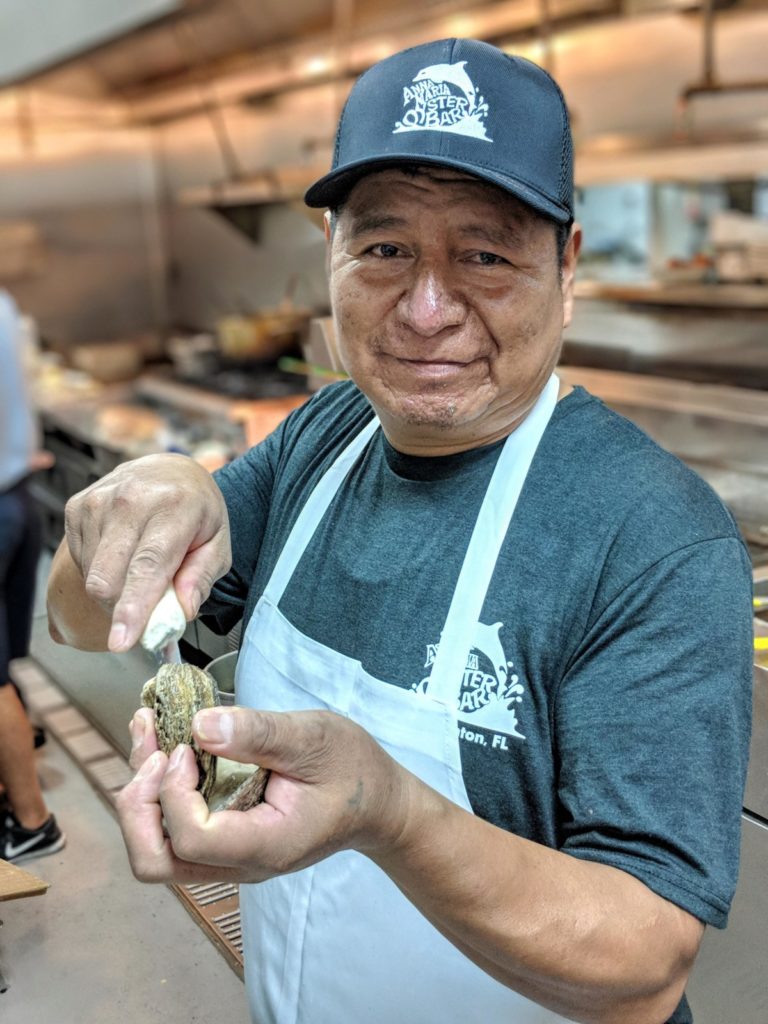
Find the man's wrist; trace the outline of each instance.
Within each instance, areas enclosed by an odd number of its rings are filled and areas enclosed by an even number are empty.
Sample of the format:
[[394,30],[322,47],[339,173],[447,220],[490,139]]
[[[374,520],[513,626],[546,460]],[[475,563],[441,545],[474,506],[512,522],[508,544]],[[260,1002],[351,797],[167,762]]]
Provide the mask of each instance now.
[[443,815],[446,802],[439,794],[398,763],[392,760],[393,770],[386,789],[377,802],[378,809],[373,815],[371,835],[357,848],[393,877],[397,876],[405,865],[414,863],[420,860],[418,852],[425,842],[431,843],[434,831],[439,828],[439,820]]

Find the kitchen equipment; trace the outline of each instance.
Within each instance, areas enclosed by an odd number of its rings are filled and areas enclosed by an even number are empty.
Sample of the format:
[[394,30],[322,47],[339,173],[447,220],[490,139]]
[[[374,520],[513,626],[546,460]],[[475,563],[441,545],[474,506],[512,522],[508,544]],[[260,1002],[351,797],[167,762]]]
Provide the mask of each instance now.
[[218,323],[219,350],[223,357],[234,360],[273,360],[296,345],[308,319],[307,313],[287,307],[267,310],[255,315],[226,317]]
[[42,268],[45,254],[42,237],[36,224],[30,221],[13,221],[3,220],[0,224],[0,281],[13,281],[26,278],[39,273]]
[[294,274],[289,280],[282,299],[276,308],[263,310],[255,314],[225,317],[218,323],[218,335],[220,354],[226,358],[236,360],[251,360],[272,361],[291,348],[298,346],[306,332],[310,317],[309,311],[297,307],[292,300],[300,278]]
[[301,343],[303,360],[312,368],[307,377],[307,387],[313,392],[319,390],[329,379],[326,374],[330,372],[346,376],[338,354],[332,319],[331,317],[317,317],[312,319]]
[[718,276],[721,280],[731,282],[768,280],[768,225],[760,218],[736,211],[718,211],[710,220],[710,242],[715,247]]
[[196,334],[188,336],[172,336],[167,343],[167,350],[177,375],[184,378],[203,378],[215,369],[217,361],[217,340],[210,334]]
[[232,651],[215,658],[206,666],[205,670],[216,682],[220,704],[230,706],[235,704],[235,673],[238,655],[238,651]]
[[314,375],[326,382],[346,380],[349,376],[345,373],[340,373],[326,368],[317,364],[305,362],[288,356],[284,356],[279,359],[277,365],[279,370],[289,373],[295,373],[301,375]]
[[230,408],[230,417],[232,421],[241,423],[247,447],[252,447],[259,443],[280,424],[291,411],[304,403],[307,399],[308,395],[296,395],[272,400],[234,402]]
[[169,439],[168,423],[156,410],[134,404],[113,401],[98,408],[93,417],[92,424],[93,435],[98,442],[134,455],[143,453],[143,448],[151,448],[161,450],[166,447]]
[[132,379],[140,372],[144,362],[144,351],[140,342],[132,340],[106,342],[76,345],[69,353],[71,363],[75,368],[83,371],[100,381],[107,383]]

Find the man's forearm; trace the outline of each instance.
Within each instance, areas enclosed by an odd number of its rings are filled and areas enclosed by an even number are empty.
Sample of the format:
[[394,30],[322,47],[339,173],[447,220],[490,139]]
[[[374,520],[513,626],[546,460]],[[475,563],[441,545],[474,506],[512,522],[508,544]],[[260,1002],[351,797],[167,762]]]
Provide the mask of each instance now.
[[631,875],[605,865],[585,861],[514,836],[469,814],[414,779],[408,786],[408,810],[405,827],[394,844],[369,853],[418,908],[453,943],[491,975],[531,999],[568,1018],[592,1024],[664,1024],[679,1001],[703,931],[700,921],[655,894]]
[[49,631],[55,641],[87,651],[106,651],[112,615],[97,601],[87,594],[82,576],[72,557],[65,538],[60,545],[53,559],[48,583],[47,596]]

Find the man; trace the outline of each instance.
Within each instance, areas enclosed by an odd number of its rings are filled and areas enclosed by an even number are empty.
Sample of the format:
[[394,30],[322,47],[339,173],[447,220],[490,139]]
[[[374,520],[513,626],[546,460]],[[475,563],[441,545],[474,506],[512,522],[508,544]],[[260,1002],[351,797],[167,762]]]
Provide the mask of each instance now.
[[258,1022],[683,1022],[691,1019],[682,992],[706,922],[723,926],[734,886],[749,719],[751,616],[749,561],[730,515],[701,480],[582,390],[559,389],[553,372],[570,315],[580,232],[573,225],[571,147],[565,104],[555,83],[536,66],[473,40],[443,40],[397,54],[372,68],[356,83],[341,118],[332,172],[308,190],[308,204],[328,207],[329,279],[338,348],[353,381],[325,388],[258,447],[211,478],[180,456],[152,457],[119,469],[72,502],[51,585],[52,625],[59,638],[85,646],[131,647],[170,578],[190,619],[199,609],[223,631],[244,617],[236,687],[240,709],[199,713],[195,733],[205,749],[272,769],[264,804],[246,813],[209,814],[195,787],[196,772],[189,749],[159,754],[147,712],[133,720],[135,779],[120,797],[121,821],[134,871],[143,881],[229,879],[245,883],[241,889],[249,1002]]
[[37,774],[34,733],[19,695],[9,676],[9,661],[27,656],[32,619],[37,564],[40,547],[40,527],[25,481],[40,460],[35,448],[35,428],[23,373],[20,323],[15,304],[7,293],[0,291],[0,785],[0,859],[19,862],[59,851],[65,844],[65,838],[44,800]]

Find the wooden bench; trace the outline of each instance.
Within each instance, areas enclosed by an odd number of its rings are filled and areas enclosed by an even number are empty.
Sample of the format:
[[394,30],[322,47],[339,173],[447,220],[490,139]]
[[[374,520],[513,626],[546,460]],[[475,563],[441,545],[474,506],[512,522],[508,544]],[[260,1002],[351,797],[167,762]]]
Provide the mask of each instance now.
[[[0,859],[0,901],[17,899],[44,894],[49,887],[49,883],[15,865]],[[7,991],[8,986],[0,968],[0,993]]]

